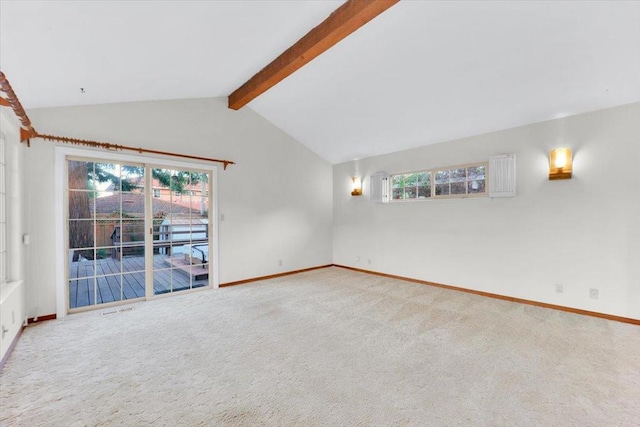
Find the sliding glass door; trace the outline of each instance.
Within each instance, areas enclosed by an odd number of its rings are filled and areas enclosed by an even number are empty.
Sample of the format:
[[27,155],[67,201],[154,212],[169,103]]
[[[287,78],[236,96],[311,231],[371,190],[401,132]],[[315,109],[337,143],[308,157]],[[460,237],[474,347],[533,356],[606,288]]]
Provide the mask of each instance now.
[[67,162],[67,243],[68,265],[67,274],[69,310],[147,298],[158,295],[209,286],[211,242],[210,223],[210,172],[194,170],[182,170],[131,163],[111,162],[69,158]]
[[204,172],[159,168],[152,168],[153,188],[152,204],[153,208],[153,291],[155,295],[171,293],[208,286],[209,282],[209,257],[211,243],[209,229],[209,189],[210,175]]

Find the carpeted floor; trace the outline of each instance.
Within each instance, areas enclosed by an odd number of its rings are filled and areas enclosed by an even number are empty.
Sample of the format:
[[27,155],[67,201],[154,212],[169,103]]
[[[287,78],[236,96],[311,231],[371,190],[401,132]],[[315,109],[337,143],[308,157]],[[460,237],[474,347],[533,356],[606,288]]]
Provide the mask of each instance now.
[[98,310],[27,328],[0,376],[0,424],[8,426],[160,425],[283,426],[297,425],[542,426],[640,426],[640,327],[492,299],[333,268],[328,268],[282,278],[136,304],[133,310],[102,317]]

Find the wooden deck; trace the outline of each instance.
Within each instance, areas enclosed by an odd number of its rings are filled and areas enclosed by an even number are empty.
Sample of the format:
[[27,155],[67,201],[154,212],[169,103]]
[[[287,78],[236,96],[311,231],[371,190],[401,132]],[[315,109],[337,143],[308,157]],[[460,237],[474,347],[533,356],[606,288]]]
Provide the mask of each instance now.
[[[120,268],[120,260],[111,258],[96,260],[95,265],[93,260],[84,260],[76,262],[70,262],[69,271],[69,305],[71,309],[93,305],[143,297],[145,296],[144,256],[124,256]],[[191,284],[189,275],[180,269],[170,267],[167,255],[154,255],[154,295],[179,291],[208,285],[208,278],[201,276],[197,276],[201,280],[193,280]],[[201,270],[203,266],[194,266],[192,268]],[[98,285],[94,290],[94,283]]]

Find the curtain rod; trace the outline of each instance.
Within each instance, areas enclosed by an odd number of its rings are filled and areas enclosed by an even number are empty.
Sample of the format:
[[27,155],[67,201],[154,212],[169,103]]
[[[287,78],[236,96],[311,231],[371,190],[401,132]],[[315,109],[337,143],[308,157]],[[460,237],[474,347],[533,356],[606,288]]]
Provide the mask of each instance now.
[[41,134],[35,130],[31,122],[4,73],[0,70],[0,90],[6,94],[6,99],[0,96],[0,105],[12,107],[14,113],[18,118],[23,126],[20,129],[20,138],[21,142],[26,142],[30,148],[30,138],[40,138],[46,140],[78,145],[82,145],[109,150],[126,150],[141,153],[147,153],[213,162],[222,163],[225,171],[228,165],[236,164],[232,161],[203,157],[149,149],[133,147],[105,142],[96,141],[60,136],[45,134]]

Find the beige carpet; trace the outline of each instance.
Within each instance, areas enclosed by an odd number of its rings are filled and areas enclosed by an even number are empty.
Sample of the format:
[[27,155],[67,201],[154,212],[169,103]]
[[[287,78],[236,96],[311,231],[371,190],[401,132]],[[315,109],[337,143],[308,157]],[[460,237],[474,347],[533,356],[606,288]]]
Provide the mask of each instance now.
[[136,304],[133,311],[102,317],[99,310],[27,328],[0,377],[0,424],[8,426],[160,425],[283,426],[295,425],[538,426],[628,426],[640,424],[640,327],[517,304],[332,268],[267,281]]

